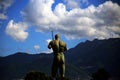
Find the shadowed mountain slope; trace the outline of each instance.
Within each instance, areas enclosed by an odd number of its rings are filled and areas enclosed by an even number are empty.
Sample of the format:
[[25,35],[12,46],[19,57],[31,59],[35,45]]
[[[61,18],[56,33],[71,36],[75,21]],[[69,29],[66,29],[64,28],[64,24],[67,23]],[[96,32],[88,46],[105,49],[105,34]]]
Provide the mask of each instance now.
[[[92,41],[87,41],[79,44],[73,48],[69,49],[65,54],[66,60],[66,76],[71,79],[80,78],[84,80],[85,78],[89,78],[90,74],[91,74],[97,70],[97,69],[102,68],[106,69],[110,74],[111,76],[115,76],[116,77],[120,76],[120,69],[119,71],[120,65],[120,38],[114,38],[116,39],[98,40],[96,39]],[[43,53],[39,54],[34,54],[34,55],[21,52],[20,52],[4,57],[0,57],[0,72],[1,70],[0,76],[1,74],[0,80],[9,80],[20,79],[24,77],[28,72],[33,71],[38,71],[43,72],[49,75],[50,75],[51,71],[51,67],[52,63],[53,54],[47,54]]]

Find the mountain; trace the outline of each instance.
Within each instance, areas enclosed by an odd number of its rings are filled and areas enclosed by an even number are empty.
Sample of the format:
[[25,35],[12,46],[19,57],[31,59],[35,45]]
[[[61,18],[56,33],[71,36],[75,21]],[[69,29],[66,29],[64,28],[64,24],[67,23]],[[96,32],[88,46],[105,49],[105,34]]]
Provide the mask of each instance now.
[[83,43],[78,44],[77,46],[71,49],[66,53],[69,53],[65,55],[67,55],[66,57],[68,61],[69,62],[74,65],[78,67],[85,68],[90,71],[94,71],[98,69],[99,68],[104,68],[109,71],[110,74],[116,76],[120,76],[120,62],[119,64],[120,60],[120,38],[113,39],[111,38],[112,39],[102,40],[98,40],[96,39],[92,41],[87,41]]
[[[120,75],[120,69],[119,71],[120,65],[120,38],[112,38],[110,39],[102,40],[98,40],[96,39],[92,41],[88,41],[80,43],[76,46],[75,47],[70,49],[65,53],[66,61],[66,77],[70,78],[70,80],[72,79],[79,78],[83,80],[90,77],[91,74],[96,71],[100,68],[103,68],[107,70],[112,77],[119,77]],[[14,80],[24,78],[27,73],[31,71],[38,71],[43,72],[49,75],[50,75],[51,71],[51,67],[52,63],[53,54],[44,54],[46,53],[34,54],[34,55],[26,53],[20,52],[17,53],[4,57],[0,57],[0,72],[1,70],[0,77],[1,75],[0,80]]]
[[0,58],[0,65],[1,63],[0,67],[0,71],[3,73],[0,73],[1,77],[0,77],[1,79],[0,80],[7,80],[20,79],[24,77],[28,72],[35,70],[38,71],[36,70],[40,71],[40,70],[42,71],[43,69],[44,73],[47,66],[48,68],[50,64],[51,66],[52,60],[51,62],[52,58],[52,55],[47,54],[47,55],[43,53],[39,54],[32,55],[27,53],[19,52],[17,53],[16,53],[12,55],[5,57]]

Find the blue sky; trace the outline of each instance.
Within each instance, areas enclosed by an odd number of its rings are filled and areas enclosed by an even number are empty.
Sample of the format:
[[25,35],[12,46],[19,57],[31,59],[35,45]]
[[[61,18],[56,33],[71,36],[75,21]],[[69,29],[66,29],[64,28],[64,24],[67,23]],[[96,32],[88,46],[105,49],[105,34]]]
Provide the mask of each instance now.
[[98,39],[119,38],[120,38],[120,1],[118,0],[4,0],[0,1],[0,39],[1,37],[0,44],[0,56],[5,56],[16,53],[17,52],[26,52],[30,54],[35,54],[44,52],[48,53],[52,51],[47,49],[47,45],[51,38],[51,30],[53,30],[55,35],[57,33],[61,35],[61,39],[67,43],[68,48],[70,48],[75,47],[78,43],[83,42],[87,40],[92,40],[96,38]]

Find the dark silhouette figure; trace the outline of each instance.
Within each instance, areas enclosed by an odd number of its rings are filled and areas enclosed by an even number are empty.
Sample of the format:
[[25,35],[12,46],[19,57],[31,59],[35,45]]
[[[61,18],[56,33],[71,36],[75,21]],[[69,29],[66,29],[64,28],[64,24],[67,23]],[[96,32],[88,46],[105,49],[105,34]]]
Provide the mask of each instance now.
[[51,49],[52,48],[54,56],[52,67],[52,75],[53,79],[57,79],[57,73],[59,69],[60,75],[61,80],[63,80],[65,76],[65,64],[64,51],[68,50],[67,49],[66,43],[60,40],[60,37],[57,33],[55,36],[55,40],[53,40],[49,43],[48,48]]
[[92,74],[92,79],[90,80],[108,80],[110,75],[109,74],[104,68],[100,68],[99,70],[98,68],[98,71]]

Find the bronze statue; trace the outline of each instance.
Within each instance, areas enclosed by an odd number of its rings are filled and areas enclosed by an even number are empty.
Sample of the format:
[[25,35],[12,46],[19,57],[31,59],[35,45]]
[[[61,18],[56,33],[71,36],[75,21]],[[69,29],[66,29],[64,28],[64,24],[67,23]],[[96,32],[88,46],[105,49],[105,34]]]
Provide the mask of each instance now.
[[67,49],[66,43],[60,40],[60,37],[57,33],[55,36],[55,40],[53,40],[49,43],[48,48],[51,49],[52,48],[54,56],[52,67],[52,77],[55,79],[57,76],[58,69],[60,73],[60,79],[63,80],[63,79],[65,76],[65,62],[64,53]]

